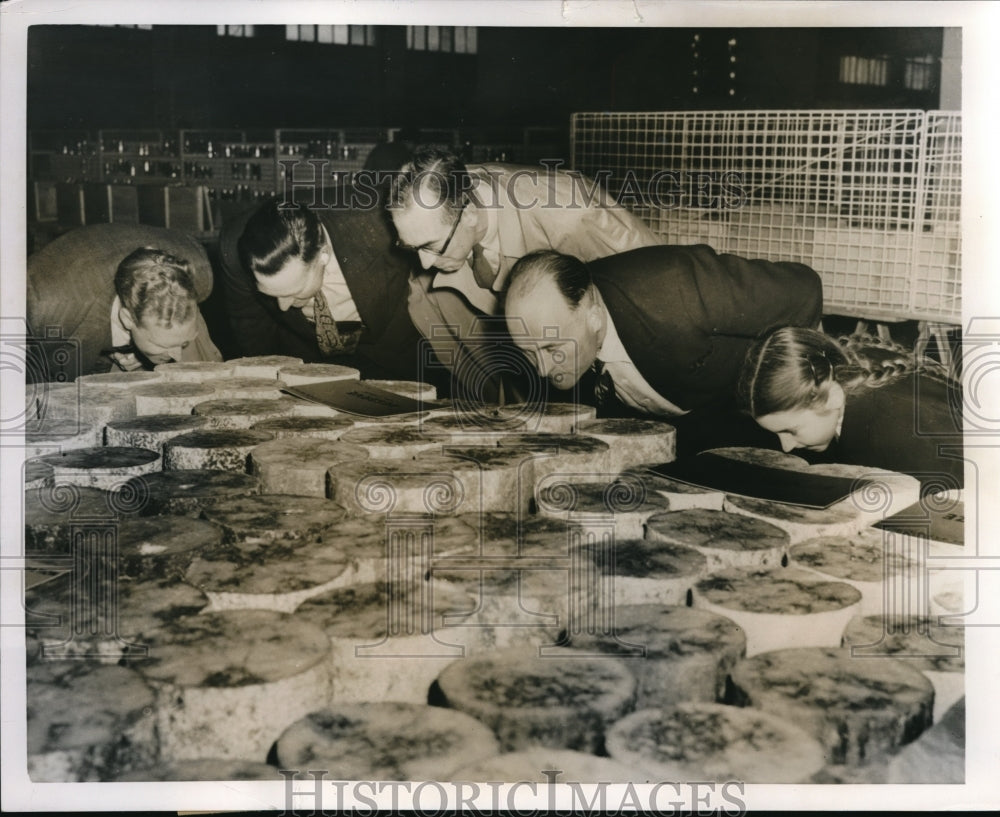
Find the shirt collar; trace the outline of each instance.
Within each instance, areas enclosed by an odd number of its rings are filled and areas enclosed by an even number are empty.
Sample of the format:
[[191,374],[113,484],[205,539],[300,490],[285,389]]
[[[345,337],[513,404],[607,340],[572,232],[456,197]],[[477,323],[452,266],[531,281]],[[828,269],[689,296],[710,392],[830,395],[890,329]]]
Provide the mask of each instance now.
[[121,318],[121,311],[122,307],[120,298],[116,295],[112,302],[110,313],[111,345],[115,347],[127,345],[132,342],[131,332],[123,324]]

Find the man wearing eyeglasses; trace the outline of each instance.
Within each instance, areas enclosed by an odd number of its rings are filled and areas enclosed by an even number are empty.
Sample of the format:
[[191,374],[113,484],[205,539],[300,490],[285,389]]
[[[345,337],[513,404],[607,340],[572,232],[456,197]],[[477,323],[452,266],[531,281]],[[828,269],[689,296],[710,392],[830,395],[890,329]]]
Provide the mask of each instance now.
[[553,249],[587,261],[662,242],[641,220],[613,202],[589,181],[554,169],[503,164],[464,165],[453,152],[436,148],[419,148],[393,181],[389,195],[389,208],[400,248],[414,252],[427,273],[410,277],[409,310],[414,324],[461,383],[474,383],[477,397],[489,401],[496,398],[500,370],[511,368],[509,336],[495,329],[489,319],[500,314],[502,296],[511,267],[519,258],[534,250]]

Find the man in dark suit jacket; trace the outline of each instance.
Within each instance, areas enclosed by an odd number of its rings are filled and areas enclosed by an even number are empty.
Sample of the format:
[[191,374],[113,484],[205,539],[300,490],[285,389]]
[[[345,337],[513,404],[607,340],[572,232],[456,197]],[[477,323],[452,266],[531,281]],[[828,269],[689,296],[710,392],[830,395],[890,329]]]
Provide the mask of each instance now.
[[[385,214],[379,202],[366,206],[357,196],[352,207],[310,208],[303,205],[284,206],[275,198],[229,222],[222,230],[219,250],[229,316],[240,353],[247,356],[281,354],[299,357],[308,362],[328,362],[357,367],[365,378],[427,379],[426,360],[421,361],[420,335],[413,326],[407,311],[408,280],[412,263],[409,255],[396,249]],[[316,297],[326,292],[325,302],[342,343],[321,347],[316,328]],[[341,193],[335,201],[351,203],[350,193]]]
[[[806,265],[752,260],[719,253],[704,245],[684,246],[664,245],[637,249],[584,264],[574,257],[546,250],[526,255],[512,270],[505,308],[508,326],[516,345],[523,350],[541,375],[557,388],[570,389],[591,370],[598,367],[596,395],[604,415],[635,414],[675,418],[697,409],[699,417],[718,416],[734,407],[734,386],[747,349],[760,332],[777,325],[817,326],[822,314],[822,291],[819,276]],[[718,444],[763,441],[776,445],[747,422],[741,424],[755,440],[715,439]],[[680,427],[691,421],[678,419]]]

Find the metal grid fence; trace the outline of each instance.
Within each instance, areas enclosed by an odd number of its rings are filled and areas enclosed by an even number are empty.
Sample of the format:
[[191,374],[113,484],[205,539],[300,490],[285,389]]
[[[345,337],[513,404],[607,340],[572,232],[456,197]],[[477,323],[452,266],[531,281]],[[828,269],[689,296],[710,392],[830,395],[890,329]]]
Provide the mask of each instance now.
[[707,243],[721,252],[806,263],[823,278],[825,312],[888,321],[911,319],[958,323],[961,317],[960,237],[961,114],[906,110],[829,111],[745,111],[633,113],[576,113],[571,120],[572,167],[597,180],[671,244]]

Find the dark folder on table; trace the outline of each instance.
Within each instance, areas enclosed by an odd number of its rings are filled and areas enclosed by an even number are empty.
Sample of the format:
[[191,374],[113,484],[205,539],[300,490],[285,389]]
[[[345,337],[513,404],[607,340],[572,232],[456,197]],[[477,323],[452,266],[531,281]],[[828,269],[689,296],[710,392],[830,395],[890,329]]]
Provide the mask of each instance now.
[[378,417],[414,414],[425,409],[420,401],[375,387],[358,380],[338,380],[284,387],[283,391],[297,397],[328,406],[338,411],[361,416]]
[[684,483],[721,492],[811,508],[824,509],[848,497],[856,490],[868,484],[867,480],[817,474],[806,471],[775,468],[746,462],[715,454],[705,452],[651,468],[653,472]]

